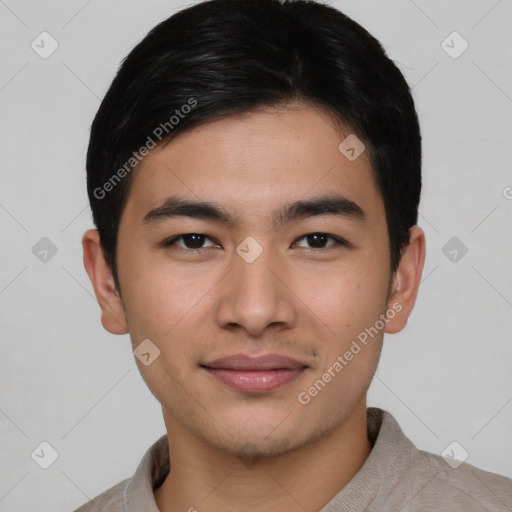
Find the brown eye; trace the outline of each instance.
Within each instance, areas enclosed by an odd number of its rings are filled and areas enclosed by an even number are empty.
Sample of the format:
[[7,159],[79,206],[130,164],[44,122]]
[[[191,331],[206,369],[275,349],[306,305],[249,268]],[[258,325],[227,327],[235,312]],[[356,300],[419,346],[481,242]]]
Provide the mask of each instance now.
[[[189,233],[187,234],[180,235],[162,244],[167,247],[175,245],[183,249],[189,249],[193,250],[202,249],[208,247],[215,246],[211,240],[208,236],[202,234],[194,233]],[[206,241],[210,241],[210,245],[204,245]]]
[[[340,245],[344,242],[340,239],[331,235],[324,233],[312,233],[303,236],[297,240],[296,244],[297,246],[315,249],[321,249],[335,245]],[[309,245],[301,245],[304,241]],[[328,243],[329,240],[333,241],[333,243]]]

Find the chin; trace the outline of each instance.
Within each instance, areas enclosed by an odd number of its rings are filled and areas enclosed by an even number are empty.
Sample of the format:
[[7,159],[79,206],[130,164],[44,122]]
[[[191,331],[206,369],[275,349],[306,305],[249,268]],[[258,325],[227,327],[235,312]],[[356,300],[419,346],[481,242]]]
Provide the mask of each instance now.
[[246,464],[251,464],[264,459],[282,456],[294,451],[301,444],[296,436],[290,435],[284,438],[276,438],[272,439],[266,438],[258,438],[255,436],[250,440],[240,440],[239,442],[231,443],[230,447],[225,447],[230,453]]
[[[250,465],[262,460],[288,455],[318,441],[327,435],[333,429],[326,426],[319,426],[309,425],[305,422],[291,422],[286,425],[281,421],[271,425],[266,424],[266,428],[261,428],[261,421],[252,423],[251,429],[240,427],[240,422],[236,429],[219,432],[223,437],[215,439],[211,437],[208,441],[217,448],[236,457],[245,464]],[[231,432],[231,436],[225,436],[226,432]]]

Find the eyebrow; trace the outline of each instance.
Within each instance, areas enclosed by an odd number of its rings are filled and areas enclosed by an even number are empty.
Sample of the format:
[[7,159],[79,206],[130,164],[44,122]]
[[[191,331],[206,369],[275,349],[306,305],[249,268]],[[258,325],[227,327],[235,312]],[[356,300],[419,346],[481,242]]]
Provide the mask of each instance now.
[[[317,216],[327,215],[340,216],[352,220],[362,222],[366,221],[365,213],[359,205],[346,197],[338,196],[326,196],[297,201],[284,206],[273,212],[272,218],[274,226],[280,226],[294,221]],[[163,204],[151,210],[144,216],[143,223],[147,225],[156,224],[166,220],[178,217],[188,217],[203,220],[217,222],[232,227],[238,224],[238,218],[222,206],[211,202],[190,200],[174,196],[166,199]]]

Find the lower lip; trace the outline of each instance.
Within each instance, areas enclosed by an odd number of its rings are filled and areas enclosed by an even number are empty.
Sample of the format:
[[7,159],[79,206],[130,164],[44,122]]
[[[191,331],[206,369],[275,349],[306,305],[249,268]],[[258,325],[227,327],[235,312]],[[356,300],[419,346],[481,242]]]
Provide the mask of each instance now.
[[237,370],[206,368],[207,371],[219,380],[230,387],[238,391],[248,393],[262,393],[272,391],[296,379],[304,370],[303,368],[299,369],[283,369],[255,371]]

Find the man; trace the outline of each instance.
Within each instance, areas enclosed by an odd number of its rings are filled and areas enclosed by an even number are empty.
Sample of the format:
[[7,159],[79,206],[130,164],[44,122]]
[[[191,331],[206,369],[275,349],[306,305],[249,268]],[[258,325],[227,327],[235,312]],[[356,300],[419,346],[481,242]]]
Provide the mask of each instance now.
[[366,393],[378,363],[384,333],[397,333],[405,326],[416,299],[425,257],[425,236],[416,223],[421,187],[421,136],[412,97],[403,76],[371,34],[337,10],[315,2],[271,0],[211,0],[183,10],[154,28],[124,61],[94,120],[87,160],[88,188],[96,228],[83,236],[84,262],[102,311],[102,324],[112,334],[130,334],[137,364],[148,387],[161,404],[167,433],[149,449],[133,476],[79,509],[81,511],[216,511],[512,510],[512,481],[463,464],[454,470],[442,458],[415,449],[388,412],[366,408]]

